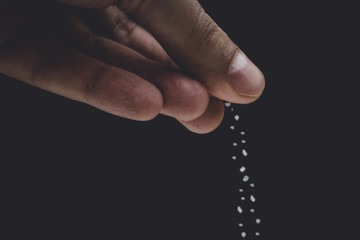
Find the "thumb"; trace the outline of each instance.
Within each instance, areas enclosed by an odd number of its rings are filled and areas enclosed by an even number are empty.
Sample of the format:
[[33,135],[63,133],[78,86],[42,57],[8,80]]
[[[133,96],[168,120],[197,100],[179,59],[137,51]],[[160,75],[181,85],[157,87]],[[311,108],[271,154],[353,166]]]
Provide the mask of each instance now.
[[205,12],[197,0],[119,0],[118,7],[128,14],[140,24],[147,28],[162,45],[175,62],[187,72],[199,79],[207,88],[210,94],[218,98],[228,101],[238,103],[245,103],[252,102],[260,96],[265,86],[264,76],[260,71]]

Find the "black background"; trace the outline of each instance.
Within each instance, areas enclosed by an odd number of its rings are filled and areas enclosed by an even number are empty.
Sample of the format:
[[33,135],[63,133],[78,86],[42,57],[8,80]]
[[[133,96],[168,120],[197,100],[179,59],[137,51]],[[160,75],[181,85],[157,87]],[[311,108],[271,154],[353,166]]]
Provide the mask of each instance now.
[[[235,137],[229,133],[229,112],[219,129],[209,135],[196,135],[187,131],[173,119],[161,116],[150,122],[135,122],[110,115],[88,106],[43,91],[1,75],[0,99],[1,183],[1,215],[6,223],[1,227],[12,234],[7,239],[18,239],[19,234],[49,239],[60,238],[81,239],[91,237],[102,239],[241,239],[237,222],[243,221],[235,211],[239,198],[237,189],[241,184],[236,163],[230,159],[234,152],[231,144]],[[323,1],[241,1],[204,1],[200,3],[228,34],[263,71],[268,82],[263,97],[253,104],[236,107],[241,117],[240,125],[246,132],[249,174],[255,180],[256,213],[263,221],[259,227],[248,231],[260,231],[263,239],[359,239],[358,174],[358,105],[356,84],[359,80],[358,69],[358,19],[355,7],[344,1],[340,4]]]

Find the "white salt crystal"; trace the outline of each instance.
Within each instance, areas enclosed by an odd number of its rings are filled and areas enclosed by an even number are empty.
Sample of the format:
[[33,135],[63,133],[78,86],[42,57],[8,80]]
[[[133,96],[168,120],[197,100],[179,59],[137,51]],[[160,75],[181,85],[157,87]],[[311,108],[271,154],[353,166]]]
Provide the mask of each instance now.
[[245,157],[247,156],[247,152],[244,148],[242,152]]
[[249,178],[246,174],[243,179],[244,182],[246,182],[250,179]]

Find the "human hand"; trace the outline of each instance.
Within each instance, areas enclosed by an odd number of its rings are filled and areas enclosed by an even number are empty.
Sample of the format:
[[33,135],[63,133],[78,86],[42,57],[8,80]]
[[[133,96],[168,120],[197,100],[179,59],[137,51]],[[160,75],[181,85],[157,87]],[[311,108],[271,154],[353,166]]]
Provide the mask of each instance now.
[[211,19],[196,0],[58,0],[54,2],[0,0],[0,72],[9,76],[57,94],[88,104],[112,114],[135,120],[149,120],[161,113],[175,118],[192,132],[205,133],[212,131],[221,123],[224,113],[223,100],[235,103],[246,104],[255,101],[261,94],[265,85],[264,78],[261,72]]

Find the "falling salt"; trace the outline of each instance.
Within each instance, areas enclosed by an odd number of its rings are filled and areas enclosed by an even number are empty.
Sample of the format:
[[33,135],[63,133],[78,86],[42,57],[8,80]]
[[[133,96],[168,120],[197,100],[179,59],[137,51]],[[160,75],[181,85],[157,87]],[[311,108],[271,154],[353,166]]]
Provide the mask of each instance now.
[[[231,111],[232,116],[235,121],[228,127],[232,130],[239,129],[240,127],[238,124],[241,117],[236,112],[235,106],[229,102],[225,102],[225,107],[227,107],[229,112]],[[245,188],[238,188],[241,196],[239,198],[241,199],[242,203],[247,204],[246,200],[249,199],[248,201],[254,203],[256,202],[254,195],[247,194],[246,191],[249,191]],[[240,134],[236,140],[232,142],[233,147],[237,147],[241,144],[247,143],[247,139],[245,139],[245,131],[237,131],[232,133]],[[235,153],[230,157],[234,160],[238,160],[237,159],[241,160],[242,156],[247,157],[248,153],[245,148],[233,148],[239,151],[239,153]],[[237,212],[241,214],[248,212],[254,213],[255,209],[254,207],[250,209],[246,206],[237,206]],[[249,232],[244,228],[241,233],[241,237],[244,238],[248,235],[251,236],[258,236],[261,234],[258,232]],[[240,166],[239,165],[239,169],[240,173],[244,173],[248,170],[246,165]],[[250,220],[255,224],[260,224],[260,218],[255,219],[256,214],[252,214],[252,218],[256,220]],[[242,182],[249,182],[250,178],[249,176],[244,174],[242,178]],[[242,228],[244,227],[244,223],[238,223],[238,226]],[[250,187],[255,187],[254,183],[249,183]],[[237,163],[242,161],[236,161]]]
[[250,179],[249,178],[246,174],[243,179],[244,182],[246,182]]
[[242,151],[242,154],[246,157],[248,154],[246,150],[244,148]]

